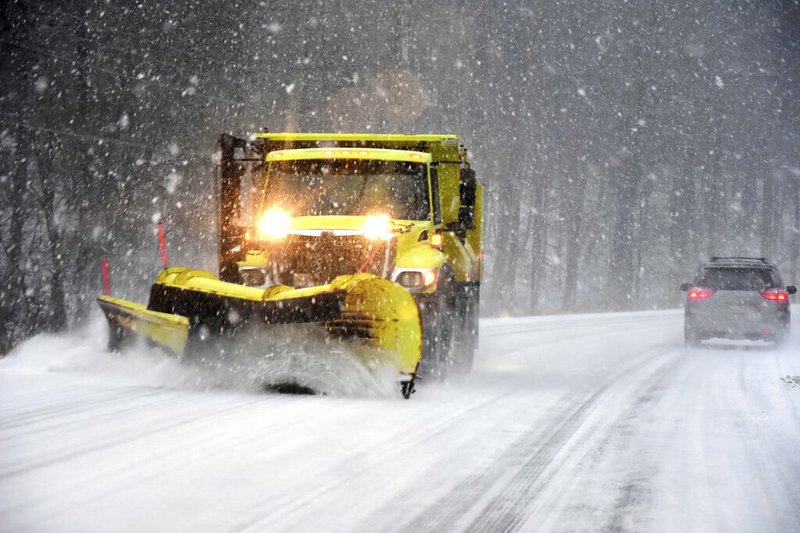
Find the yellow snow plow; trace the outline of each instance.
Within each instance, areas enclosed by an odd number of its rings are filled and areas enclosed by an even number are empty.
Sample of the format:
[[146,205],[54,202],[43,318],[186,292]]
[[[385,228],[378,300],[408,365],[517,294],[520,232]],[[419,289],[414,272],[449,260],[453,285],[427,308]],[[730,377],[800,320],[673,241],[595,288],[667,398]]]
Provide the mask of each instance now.
[[262,289],[221,281],[210,272],[174,267],[162,271],[151,290],[150,300],[147,306],[104,295],[97,298],[112,328],[112,347],[119,347],[131,338],[137,336],[181,356],[194,338],[215,335],[233,339],[239,333],[246,335],[249,327],[261,325],[297,323],[319,325],[334,337],[351,340],[354,353],[365,360],[377,357],[394,366],[406,381],[413,379],[421,354],[421,328],[417,306],[409,292],[396,284],[371,274],[346,275],[337,277],[330,284],[300,289],[280,285]]
[[219,238],[219,276],[205,271],[176,267],[164,269],[153,284],[147,306],[104,295],[98,299],[111,327],[110,348],[117,348],[135,336],[181,355],[210,345],[215,339],[252,344],[261,331],[271,336],[271,325],[308,324],[324,332],[324,339],[342,339],[369,370],[376,364],[396,369],[404,396],[409,396],[419,375],[443,379],[449,366],[462,371],[470,370],[476,344],[482,248],[482,189],[467,161],[466,151],[454,135],[419,135],[258,133],[250,142],[227,135],[220,137]]

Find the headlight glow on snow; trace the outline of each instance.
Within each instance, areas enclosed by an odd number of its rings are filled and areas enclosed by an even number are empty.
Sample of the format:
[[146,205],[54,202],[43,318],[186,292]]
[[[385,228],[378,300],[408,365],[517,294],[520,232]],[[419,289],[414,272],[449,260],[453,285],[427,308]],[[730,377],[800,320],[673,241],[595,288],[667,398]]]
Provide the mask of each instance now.
[[262,239],[273,240],[282,239],[286,237],[289,231],[291,223],[291,218],[288,214],[281,210],[273,209],[265,212],[259,221],[258,226],[259,237]]
[[385,214],[379,215],[371,215],[366,217],[363,225],[362,230],[366,238],[372,240],[378,240],[380,239],[389,240],[392,236],[390,220],[389,216]]

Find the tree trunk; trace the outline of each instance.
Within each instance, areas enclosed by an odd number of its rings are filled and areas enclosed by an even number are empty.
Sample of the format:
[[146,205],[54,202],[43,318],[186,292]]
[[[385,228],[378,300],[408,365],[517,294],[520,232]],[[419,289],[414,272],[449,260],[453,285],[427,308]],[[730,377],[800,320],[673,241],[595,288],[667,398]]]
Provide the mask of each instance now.
[[533,222],[531,231],[533,235],[532,246],[530,281],[530,313],[535,315],[538,311],[538,305],[541,294],[542,281],[545,277],[545,272],[548,236],[548,228],[546,215],[547,203],[547,197],[549,193],[549,176],[541,176],[540,184],[536,188],[529,216]]
[[616,216],[615,225],[611,242],[608,277],[606,289],[606,299],[611,303],[612,310],[621,310],[628,309],[632,303],[635,272],[634,268],[635,246],[639,243],[634,233],[634,222],[635,218],[638,165],[633,162],[628,168],[627,175],[620,178],[615,187],[616,199]]
[[11,210],[11,214],[8,224],[8,233],[2,236],[3,251],[6,257],[6,261],[3,285],[0,289],[0,320],[3,324],[4,334],[9,343],[13,343],[29,335],[34,330],[30,318],[30,308],[28,300],[26,283],[22,269],[23,263],[24,227],[26,211],[24,195],[27,179],[27,160],[23,155],[28,148],[28,135],[20,128],[16,137],[17,144],[12,154],[13,162],[11,175],[5,188],[6,201]]
[[569,225],[566,248],[566,257],[564,291],[561,310],[567,312],[573,311],[576,303],[578,277],[582,243],[581,234],[583,230],[583,214],[586,183],[586,177],[581,173],[577,180],[575,195],[571,202],[571,208],[567,215]]
[[33,150],[41,189],[40,204],[48,240],[47,244],[52,267],[49,290],[50,300],[47,312],[48,318],[44,328],[54,331],[63,331],[68,325],[65,286],[65,271],[64,250],[62,244],[62,236],[56,218],[56,207],[57,199],[52,172],[46,155],[42,155],[42,149],[35,146]]
[[773,232],[775,212],[775,193],[774,195],[775,181],[772,172],[767,172],[763,184],[763,196],[761,204],[761,217],[759,227],[760,255],[771,260],[774,252],[773,242],[774,238]]
[[791,241],[789,248],[789,256],[787,259],[790,268],[789,272],[790,278],[789,284],[795,285],[800,284],[800,254],[800,181],[795,181],[793,185],[792,198],[794,198],[794,207],[793,220],[794,222],[792,226],[793,230]]

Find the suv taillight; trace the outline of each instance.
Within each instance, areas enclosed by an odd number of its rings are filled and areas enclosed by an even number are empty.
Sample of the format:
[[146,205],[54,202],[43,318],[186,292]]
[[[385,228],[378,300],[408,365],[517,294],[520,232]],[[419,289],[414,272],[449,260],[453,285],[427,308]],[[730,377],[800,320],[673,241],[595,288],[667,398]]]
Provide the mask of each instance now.
[[706,288],[699,287],[695,287],[687,291],[687,296],[689,300],[699,300],[708,298],[714,294],[714,290]]
[[788,293],[782,290],[774,288],[775,289],[768,289],[761,292],[762,297],[768,300],[773,301],[784,302],[788,301]]

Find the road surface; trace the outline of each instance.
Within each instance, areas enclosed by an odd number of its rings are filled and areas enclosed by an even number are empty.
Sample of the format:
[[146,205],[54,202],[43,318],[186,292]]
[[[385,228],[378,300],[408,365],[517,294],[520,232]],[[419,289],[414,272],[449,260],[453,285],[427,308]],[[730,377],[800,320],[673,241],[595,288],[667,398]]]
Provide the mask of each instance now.
[[251,370],[218,372],[180,364],[156,352],[140,351],[119,357],[104,353],[101,324],[69,336],[35,338],[0,362],[0,530],[5,531],[631,531],[800,531],[800,324],[790,342],[781,349],[753,343],[684,348],[680,311],[482,320],[481,346],[473,373],[423,385],[409,402],[379,383],[341,389],[324,396],[283,395],[257,390]]

